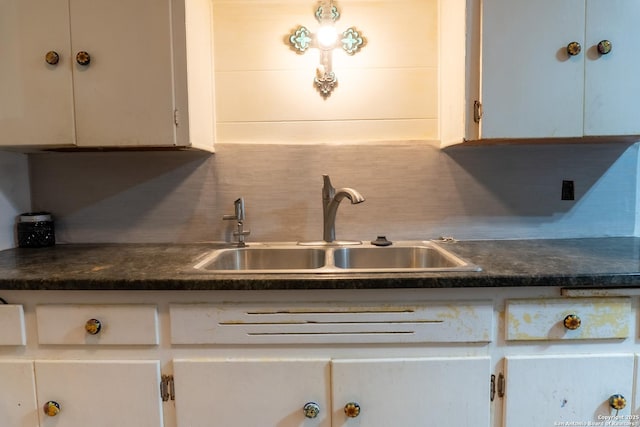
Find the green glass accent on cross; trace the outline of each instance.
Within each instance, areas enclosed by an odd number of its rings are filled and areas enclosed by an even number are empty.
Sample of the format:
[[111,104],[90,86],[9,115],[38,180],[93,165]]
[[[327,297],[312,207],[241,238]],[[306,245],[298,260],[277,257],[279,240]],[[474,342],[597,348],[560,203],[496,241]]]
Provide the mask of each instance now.
[[350,28],[341,34],[344,36],[341,40],[343,49],[349,54],[352,55],[356,53],[362,46],[364,42],[358,31],[357,32],[354,28]]
[[312,40],[310,31],[304,26],[300,26],[295,32],[291,34],[290,39],[289,37],[290,42],[294,48],[303,53],[309,47]]
[[[302,54],[309,48],[318,48],[320,51],[320,61],[314,80],[314,85],[321,95],[326,99],[337,85],[338,81],[336,76],[332,69],[332,50],[339,45],[332,42],[322,44],[318,37],[318,32],[313,33],[304,26],[298,26],[296,30],[289,35],[289,42],[291,46],[298,54]],[[338,8],[334,5],[332,0],[322,0],[315,13],[316,18],[322,27],[328,27],[332,28],[335,23],[341,16]],[[342,49],[350,55],[352,55],[359,51],[366,43],[366,39],[353,26],[341,33],[340,42]]]

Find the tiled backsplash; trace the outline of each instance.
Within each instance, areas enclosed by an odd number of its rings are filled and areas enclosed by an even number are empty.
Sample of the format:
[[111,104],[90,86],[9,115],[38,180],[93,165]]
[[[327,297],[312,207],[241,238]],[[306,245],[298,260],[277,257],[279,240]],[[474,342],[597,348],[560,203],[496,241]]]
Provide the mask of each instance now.
[[[547,238],[595,236],[627,236],[635,233],[638,150],[636,145],[612,144],[576,145],[500,145],[481,147],[454,147],[444,150],[418,143],[360,145],[274,145],[218,144],[214,155],[191,152],[44,153],[30,155],[31,193],[33,209],[51,211],[55,216],[58,242],[188,242],[230,239],[233,224],[221,217],[233,212],[233,201],[240,196],[245,197],[247,213],[246,227],[252,231],[248,241],[287,240],[316,240],[322,237],[321,174],[328,173],[336,187],[354,187],[366,197],[366,203],[351,206],[346,199],[339,208],[336,225],[338,238],[367,240],[385,234],[390,239],[421,239],[449,235],[460,239]],[[560,200],[562,180],[575,181],[575,201]]]

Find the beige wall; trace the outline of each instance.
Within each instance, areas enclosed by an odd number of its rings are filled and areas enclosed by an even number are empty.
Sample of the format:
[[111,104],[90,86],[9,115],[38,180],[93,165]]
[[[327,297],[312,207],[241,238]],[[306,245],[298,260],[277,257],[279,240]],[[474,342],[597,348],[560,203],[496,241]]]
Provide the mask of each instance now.
[[30,194],[27,156],[23,154],[0,151],[0,250],[14,247],[16,243],[15,238],[15,231],[16,217],[21,213],[30,210]]

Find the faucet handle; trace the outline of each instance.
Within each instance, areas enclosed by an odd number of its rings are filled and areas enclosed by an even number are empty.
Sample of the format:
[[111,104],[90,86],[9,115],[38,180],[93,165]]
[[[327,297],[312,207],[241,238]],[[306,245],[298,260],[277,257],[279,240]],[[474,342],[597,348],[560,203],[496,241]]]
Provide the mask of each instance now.
[[223,220],[236,220],[240,222],[244,221],[245,217],[245,206],[243,196],[234,201],[234,205],[235,215],[223,215]]
[[243,221],[245,218],[245,206],[244,199],[245,198],[241,197],[234,201],[235,215],[238,221]]

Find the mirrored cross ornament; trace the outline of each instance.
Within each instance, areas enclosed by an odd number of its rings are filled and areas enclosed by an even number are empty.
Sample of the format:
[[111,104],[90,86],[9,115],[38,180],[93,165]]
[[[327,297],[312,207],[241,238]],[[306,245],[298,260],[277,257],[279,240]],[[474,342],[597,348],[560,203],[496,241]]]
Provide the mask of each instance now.
[[292,49],[298,54],[302,54],[310,48],[316,48],[320,50],[320,59],[314,80],[315,87],[324,98],[328,97],[337,85],[337,78],[332,69],[332,50],[340,46],[348,55],[354,55],[366,44],[366,40],[359,31],[351,27],[339,34],[335,28],[335,22],[340,18],[340,14],[332,0],[322,0],[314,14],[320,26],[314,34],[306,27],[300,26],[290,34],[289,41]]

